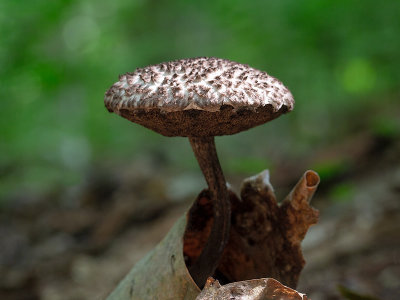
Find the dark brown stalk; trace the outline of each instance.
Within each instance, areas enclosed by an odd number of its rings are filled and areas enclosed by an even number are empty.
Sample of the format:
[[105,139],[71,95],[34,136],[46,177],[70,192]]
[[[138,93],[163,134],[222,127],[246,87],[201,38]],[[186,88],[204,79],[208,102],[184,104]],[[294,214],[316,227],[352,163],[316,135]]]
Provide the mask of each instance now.
[[211,198],[213,202],[213,223],[209,238],[201,254],[191,267],[189,267],[190,274],[198,286],[202,289],[208,277],[213,275],[219,263],[222,254],[229,237],[230,223],[230,205],[228,193],[225,180],[218,158],[213,137],[189,137],[192,148],[207,182]]

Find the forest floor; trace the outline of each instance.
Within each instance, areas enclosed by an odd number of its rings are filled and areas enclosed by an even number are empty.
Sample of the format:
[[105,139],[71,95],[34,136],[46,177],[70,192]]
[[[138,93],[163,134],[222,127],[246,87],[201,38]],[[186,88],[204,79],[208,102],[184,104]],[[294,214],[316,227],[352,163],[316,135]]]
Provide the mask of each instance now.
[[[202,187],[201,175],[183,174],[185,181],[181,183],[149,160],[112,170],[96,169],[89,173],[84,184],[45,195],[31,195],[23,194],[13,199],[0,212],[0,299],[21,300],[34,300],[103,299],[136,262],[158,243],[173,224],[187,209]],[[308,167],[317,161],[335,160],[351,162],[352,168],[340,168],[332,177],[321,176],[323,180],[312,202],[313,206],[320,210],[320,219],[318,224],[312,227],[303,243],[304,255],[307,263],[300,280],[298,290],[307,294],[312,300],[327,299],[344,299],[344,295],[352,292],[370,297],[356,299],[400,299],[400,139],[377,136],[367,132],[352,138],[332,148],[318,150],[313,157],[300,161],[287,162],[271,174],[271,180],[279,195],[287,192]],[[243,178],[228,176],[233,186],[238,188]]]

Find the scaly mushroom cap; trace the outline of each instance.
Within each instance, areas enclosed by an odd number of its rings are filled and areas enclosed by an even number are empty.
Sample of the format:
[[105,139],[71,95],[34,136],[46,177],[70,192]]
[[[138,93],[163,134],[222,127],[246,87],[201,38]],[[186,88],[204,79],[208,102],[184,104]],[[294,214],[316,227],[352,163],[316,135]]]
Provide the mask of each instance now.
[[264,72],[242,64],[223,59],[202,57],[200,58],[184,59],[136,69],[135,73],[130,73],[120,76],[119,81],[114,84],[106,93],[104,102],[108,110],[166,136],[213,136],[233,134],[267,122],[293,109],[294,101],[292,94],[280,81]]

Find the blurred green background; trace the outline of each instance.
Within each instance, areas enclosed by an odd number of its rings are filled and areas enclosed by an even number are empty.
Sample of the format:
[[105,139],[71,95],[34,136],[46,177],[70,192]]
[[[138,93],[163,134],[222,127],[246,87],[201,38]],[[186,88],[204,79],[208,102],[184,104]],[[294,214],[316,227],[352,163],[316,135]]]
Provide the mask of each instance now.
[[[216,141],[221,163],[227,178],[237,190],[243,178],[269,168],[272,181],[280,200],[307,168],[316,170],[321,175],[321,184],[313,203],[321,212],[320,223],[309,232],[303,246],[307,262],[299,291],[312,292],[311,299],[342,299],[335,288],[338,283],[359,291],[397,300],[399,291],[400,145],[400,1],[302,0],[257,1],[217,0],[194,1],[174,0],[67,0],[61,1],[33,0],[3,1],[0,5],[0,276],[0,299],[100,299],[99,293],[106,295],[137,260],[153,246],[205,185],[187,139],[164,137],[107,111],[103,104],[104,93],[122,74],[150,64],[190,57],[215,56],[247,64],[277,77],[293,92],[296,102],[294,111],[267,124],[233,136],[218,137]],[[171,219],[167,224],[161,216]]]
[[116,81],[119,75],[147,65],[176,59],[201,56],[214,56],[249,64],[278,78],[292,91],[296,101],[295,111],[267,125],[237,135],[216,139],[226,173],[250,173],[273,167],[274,156],[302,157],[320,145],[328,145],[343,137],[367,128],[385,135],[397,134],[399,130],[400,42],[400,2],[396,0],[377,2],[372,0],[356,1],[285,0],[279,1],[171,1],[119,0],[37,1],[0,1],[0,94],[2,106],[0,112],[0,196],[3,200],[16,192],[43,192],[55,186],[75,184],[81,180],[85,170],[97,164],[120,164],[126,161],[133,161],[145,153],[161,156],[163,164],[186,170],[197,167],[186,139],[163,137],[106,112],[103,103],[104,92]]

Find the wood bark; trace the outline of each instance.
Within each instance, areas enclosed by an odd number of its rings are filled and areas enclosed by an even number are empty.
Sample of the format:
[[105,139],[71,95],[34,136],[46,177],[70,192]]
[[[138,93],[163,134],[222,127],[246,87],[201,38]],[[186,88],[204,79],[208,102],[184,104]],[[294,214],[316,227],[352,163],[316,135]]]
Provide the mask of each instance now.
[[[241,190],[240,198],[229,190],[232,211],[230,236],[217,269],[213,277],[223,284],[226,290],[235,284],[245,287],[254,293],[255,289],[265,290],[264,298],[245,298],[250,299],[301,299],[293,291],[293,298],[279,298],[279,291],[291,291],[274,282],[279,281],[284,285],[295,288],[305,262],[301,250],[301,243],[309,227],[318,221],[318,211],[308,205],[319,183],[319,176],[314,171],[307,171],[301,178],[290,194],[281,203],[277,203],[269,178],[268,170],[257,175],[244,180]],[[110,295],[108,300],[149,299],[194,300],[200,294],[200,290],[193,280],[188,270],[201,254],[210,234],[213,222],[213,203],[208,190],[203,190],[189,211],[177,221],[164,240],[139,262],[135,266]],[[274,289],[278,296],[274,298],[269,294],[270,288]],[[225,299],[218,296],[222,290],[216,292],[212,299]],[[232,299],[243,299],[239,297]]]
[[[309,227],[318,222],[318,211],[311,207],[309,203],[319,183],[319,176],[314,171],[307,171],[282,203],[277,202],[272,186],[269,181],[269,172],[265,171],[257,175],[244,180],[242,186],[240,199],[231,191],[230,196],[232,213],[230,238],[216,272],[213,277],[217,278],[221,283],[228,283],[238,281],[261,278],[274,278],[286,285],[295,288],[297,284],[301,271],[305,263],[301,250],[301,243]],[[184,250],[187,264],[191,265],[191,260],[200,254],[202,248],[208,237],[212,222],[212,203],[209,199],[208,191],[203,191],[189,213],[189,221],[185,236]]]

